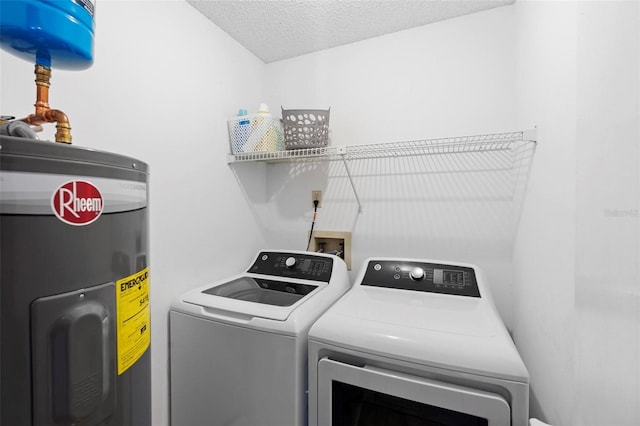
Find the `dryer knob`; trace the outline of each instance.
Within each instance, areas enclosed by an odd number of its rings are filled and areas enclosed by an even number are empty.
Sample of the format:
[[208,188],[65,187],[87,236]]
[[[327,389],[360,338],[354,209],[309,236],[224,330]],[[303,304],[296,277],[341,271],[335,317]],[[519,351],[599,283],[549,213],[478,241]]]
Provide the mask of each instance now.
[[422,280],[424,278],[425,274],[423,269],[419,267],[414,267],[410,272],[410,276],[412,280],[418,281]]
[[288,257],[285,262],[285,264],[288,268],[292,268],[296,263],[296,259],[293,257]]

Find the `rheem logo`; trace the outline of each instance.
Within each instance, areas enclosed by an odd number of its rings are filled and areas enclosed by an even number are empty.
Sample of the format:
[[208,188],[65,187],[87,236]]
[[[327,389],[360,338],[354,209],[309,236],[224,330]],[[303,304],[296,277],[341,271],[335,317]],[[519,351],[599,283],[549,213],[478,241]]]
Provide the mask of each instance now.
[[55,214],[59,219],[68,224],[78,226],[88,225],[98,219],[103,210],[104,202],[102,195],[97,187],[86,181],[75,180],[64,183],[54,193],[51,201],[53,210]]

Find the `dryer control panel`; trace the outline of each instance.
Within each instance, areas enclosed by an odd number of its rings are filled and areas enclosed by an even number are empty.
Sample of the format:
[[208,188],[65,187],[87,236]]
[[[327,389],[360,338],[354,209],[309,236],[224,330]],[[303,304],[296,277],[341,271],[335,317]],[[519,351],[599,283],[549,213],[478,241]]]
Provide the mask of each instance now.
[[261,252],[247,272],[275,276],[304,279],[318,281],[329,282],[331,278],[333,265],[333,259],[327,257],[310,254],[291,253],[283,252]]
[[361,285],[399,289],[415,291],[447,294],[471,297],[481,297],[477,283],[474,268],[452,265],[396,260],[373,260],[368,263]]

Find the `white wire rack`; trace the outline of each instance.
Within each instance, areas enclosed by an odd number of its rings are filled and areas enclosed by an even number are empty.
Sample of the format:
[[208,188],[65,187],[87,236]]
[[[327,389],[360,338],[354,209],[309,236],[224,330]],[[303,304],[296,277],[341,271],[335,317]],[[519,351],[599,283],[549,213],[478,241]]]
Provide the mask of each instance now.
[[288,161],[321,160],[339,159],[336,156],[336,147],[323,147],[321,148],[316,148],[300,149],[280,151],[271,151],[251,152],[235,154],[228,154],[228,163],[238,162],[261,161],[271,162]]
[[362,205],[349,166],[349,160],[403,157],[423,155],[434,155],[512,150],[523,144],[537,143],[537,134],[535,129],[520,131],[490,134],[420,140],[373,144],[337,146],[279,151],[250,152],[237,154],[228,154],[228,163],[245,162],[287,162],[310,161],[326,161],[341,160],[343,164],[358,205],[358,212],[362,214]]
[[253,161],[279,162],[285,161],[318,161],[349,160],[398,157],[406,156],[446,154],[472,152],[511,150],[514,144],[536,142],[536,129],[520,131],[479,135],[406,141],[385,143],[328,147],[277,151],[251,152],[236,154],[228,154],[228,163]]

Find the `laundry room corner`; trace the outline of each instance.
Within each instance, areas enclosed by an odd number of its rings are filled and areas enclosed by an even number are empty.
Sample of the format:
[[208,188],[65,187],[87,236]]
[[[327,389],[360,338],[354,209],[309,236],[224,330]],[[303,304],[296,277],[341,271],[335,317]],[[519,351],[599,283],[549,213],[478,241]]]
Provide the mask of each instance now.
[[[67,424],[115,426],[343,426],[419,424],[437,424],[640,426],[640,1],[436,0],[0,0],[0,338],[0,426]],[[63,62],[75,56],[80,30],[91,50],[80,65]],[[60,21],[72,28],[70,42],[59,44]],[[56,23],[45,37],[46,20]]]

